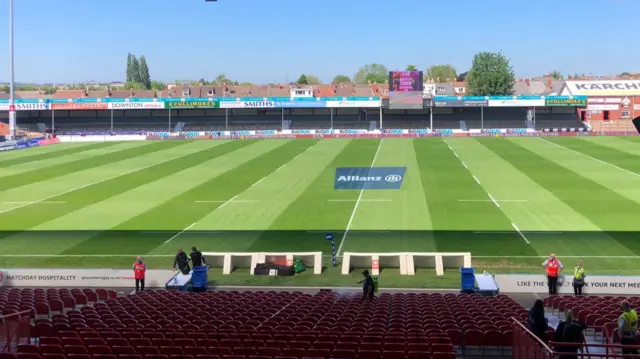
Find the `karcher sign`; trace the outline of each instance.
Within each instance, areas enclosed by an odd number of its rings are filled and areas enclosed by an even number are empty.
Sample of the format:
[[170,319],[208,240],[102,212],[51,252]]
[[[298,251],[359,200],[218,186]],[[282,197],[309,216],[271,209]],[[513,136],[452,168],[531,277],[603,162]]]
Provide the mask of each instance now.
[[[594,275],[585,277],[585,285],[582,292],[587,295],[601,295],[605,294],[620,295],[640,295],[640,276],[598,276]],[[548,293],[548,287],[546,275],[495,275],[495,279],[501,293]],[[573,294],[573,289],[572,285],[573,277],[570,275],[566,275],[559,278],[558,294]]]
[[[133,270],[99,269],[0,269],[0,287],[107,287],[135,287]],[[146,273],[146,281],[145,285],[148,287],[164,287],[166,282],[172,277],[173,273],[171,270],[148,270]]]
[[400,189],[406,172],[406,167],[349,167],[345,168],[336,168],[334,189]]

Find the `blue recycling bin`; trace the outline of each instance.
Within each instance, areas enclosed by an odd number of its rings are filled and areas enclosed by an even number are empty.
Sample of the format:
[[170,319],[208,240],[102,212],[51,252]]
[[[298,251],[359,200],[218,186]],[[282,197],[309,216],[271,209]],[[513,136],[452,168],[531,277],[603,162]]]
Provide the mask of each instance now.
[[208,272],[209,266],[198,266],[193,268],[192,272],[191,281],[191,287],[193,292],[199,292],[206,291],[208,287]]
[[474,268],[466,268],[462,267],[464,268],[460,268],[461,278],[461,293],[471,293],[475,292],[475,272]]

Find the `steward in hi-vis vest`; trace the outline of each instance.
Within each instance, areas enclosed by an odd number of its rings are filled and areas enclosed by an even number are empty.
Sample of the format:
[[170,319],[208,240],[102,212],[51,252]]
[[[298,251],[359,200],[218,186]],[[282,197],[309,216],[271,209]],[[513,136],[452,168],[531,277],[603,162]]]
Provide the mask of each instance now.
[[582,266],[582,261],[578,261],[577,265],[574,269],[573,278],[573,282],[574,294],[577,295],[582,295],[582,290],[584,286],[585,282],[584,280],[585,278],[585,271],[583,267]]
[[[638,328],[638,315],[636,311],[630,307],[630,303],[627,301],[621,301],[620,308],[622,313],[618,319],[618,326],[617,333],[621,340],[620,345],[637,345],[636,337]],[[635,348],[623,348],[622,350],[623,354],[638,354],[638,350]]]

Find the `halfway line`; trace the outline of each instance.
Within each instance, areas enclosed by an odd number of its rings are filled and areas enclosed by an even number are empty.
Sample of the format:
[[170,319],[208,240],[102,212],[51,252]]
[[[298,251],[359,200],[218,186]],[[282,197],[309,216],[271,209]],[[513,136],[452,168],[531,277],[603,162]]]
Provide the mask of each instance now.
[[[348,222],[347,226],[344,233],[340,244],[336,253],[338,255],[340,255],[344,245],[347,236],[351,225],[355,216],[357,209],[362,198],[364,191],[363,187],[360,192],[357,200]],[[380,139],[379,145],[377,149],[371,164],[370,167],[371,169],[374,165],[380,150],[383,140],[384,139]]]

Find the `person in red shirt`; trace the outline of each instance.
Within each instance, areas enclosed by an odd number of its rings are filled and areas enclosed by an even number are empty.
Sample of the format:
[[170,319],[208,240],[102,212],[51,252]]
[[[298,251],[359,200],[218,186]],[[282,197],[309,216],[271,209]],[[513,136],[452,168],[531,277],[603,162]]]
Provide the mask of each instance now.
[[133,266],[135,281],[136,292],[144,291],[145,283],[146,265],[140,256],[138,256],[136,262],[134,262]]
[[557,295],[558,278],[559,274],[563,271],[563,264],[556,258],[555,254],[551,254],[547,260],[543,263],[543,267],[545,268],[547,276],[548,282],[549,291],[549,295]]

